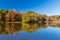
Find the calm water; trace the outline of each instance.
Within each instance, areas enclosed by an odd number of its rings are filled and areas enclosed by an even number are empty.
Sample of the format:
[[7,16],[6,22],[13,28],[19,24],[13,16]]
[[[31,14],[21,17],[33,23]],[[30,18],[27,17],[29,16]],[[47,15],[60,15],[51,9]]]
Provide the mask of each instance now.
[[33,24],[28,24],[14,23],[0,23],[0,40],[60,40],[60,24],[51,24],[47,23],[43,24],[42,23],[38,24],[39,23],[35,24],[37,23]]

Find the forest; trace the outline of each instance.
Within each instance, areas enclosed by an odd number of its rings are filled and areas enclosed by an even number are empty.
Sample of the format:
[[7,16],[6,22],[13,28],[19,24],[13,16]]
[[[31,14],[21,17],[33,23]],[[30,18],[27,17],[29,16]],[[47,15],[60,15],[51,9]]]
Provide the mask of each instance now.
[[18,23],[16,22],[25,23],[23,22],[30,23],[34,23],[43,21],[45,21],[43,22],[48,21],[48,16],[36,13],[32,11],[25,12],[21,12],[10,10],[5,10],[1,9],[0,12],[0,22],[4,22],[2,23],[7,22],[14,22]]
[[15,23],[13,22],[18,23],[38,23],[51,21],[60,21],[60,16],[58,15],[49,16],[41,14],[31,11],[26,12],[22,12],[11,10],[6,10],[0,9],[0,23],[6,23],[4,22],[11,23]]
[[[11,34],[16,32],[25,31],[30,33],[38,30],[42,28],[46,28],[48,26],[52,26],[56,27],[56,26],[60,27],[60,21],[59,23],[60,19],[60,16],[58,15],[49,16],[41,14],[31,11],[26,12],[22,12],[11,10],[5,10],[1,9],[0,12],[0,34]],[[57,21],[57,22],[56,23],[56,21]]]

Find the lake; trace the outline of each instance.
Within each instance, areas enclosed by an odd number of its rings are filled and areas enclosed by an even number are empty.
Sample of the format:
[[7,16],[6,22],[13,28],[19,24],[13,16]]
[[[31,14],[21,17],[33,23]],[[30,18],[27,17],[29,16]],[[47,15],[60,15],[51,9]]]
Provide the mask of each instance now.
[[60,40],[60,24],[54,23],[56,24],[49,23],[51,24],[47,23],[43,23],[45,24],[41,23],[28,24],[24,23],[26,24],[18,23],[0,23],[0,40]]

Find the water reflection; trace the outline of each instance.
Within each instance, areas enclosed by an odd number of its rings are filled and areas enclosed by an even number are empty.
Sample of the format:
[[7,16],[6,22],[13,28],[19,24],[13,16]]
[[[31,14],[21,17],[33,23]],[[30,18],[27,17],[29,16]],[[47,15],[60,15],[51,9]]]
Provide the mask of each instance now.
[[26,23],[25,24],[19,23],[0,23],[0,34],[12,34],[17,32],[21,32],[21,31],[30,33],[34,32],[43,28],[45,28],[49,26],[54,27],[60,27],[60,24],[58,23],[34,23],[30,24]]
[[54,27],[60,27],[60,22],[53,22],[49,24],[49,26]]
[[17,32],[21,30],[22,24],[20,23],[0,23],[0,34],[11,34]]
[[29,33],[34,32],[42,28],[45,28],[49,25],[47,24],[43,24],[42,26],[42,23],[38,24],[40,23],[36,23],[32,24],[22,24],[22,31],[31,32]]

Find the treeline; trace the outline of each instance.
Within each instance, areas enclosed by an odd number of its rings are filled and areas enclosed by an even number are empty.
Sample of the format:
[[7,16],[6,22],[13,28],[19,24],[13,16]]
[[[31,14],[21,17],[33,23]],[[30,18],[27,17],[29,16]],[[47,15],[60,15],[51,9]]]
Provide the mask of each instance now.
[[48,20],[48,16],[44,15],[38,14],[32,11],[25,12],[21,12],[10,10],[5,10],[1,9],[0,12],[0,22],[24,22],[31,23],[44,21]]
[[20,12],[13,11],[9,10],[2,10],[4,9],[0,10],[0,22],[21,22],[22,20],[22,16]]
[[28,12],[22,14],[22,22],[33,23],[37,23],[44,22],[48,21],[48,16],[46,15],[39,14],[32,11],[28,11]]
[[60,20],[60,16],[49,16],[36,13],[32,11],[25,12],[21,12],[10,10],[5,10],[1,9],[0,12],[0,22],[14,22],[27,23],[39,23],[49,21],[55,21]]
[[60,15],[53,15],[55,16],[50,16],[49,19],[51,21],[60,21]]

